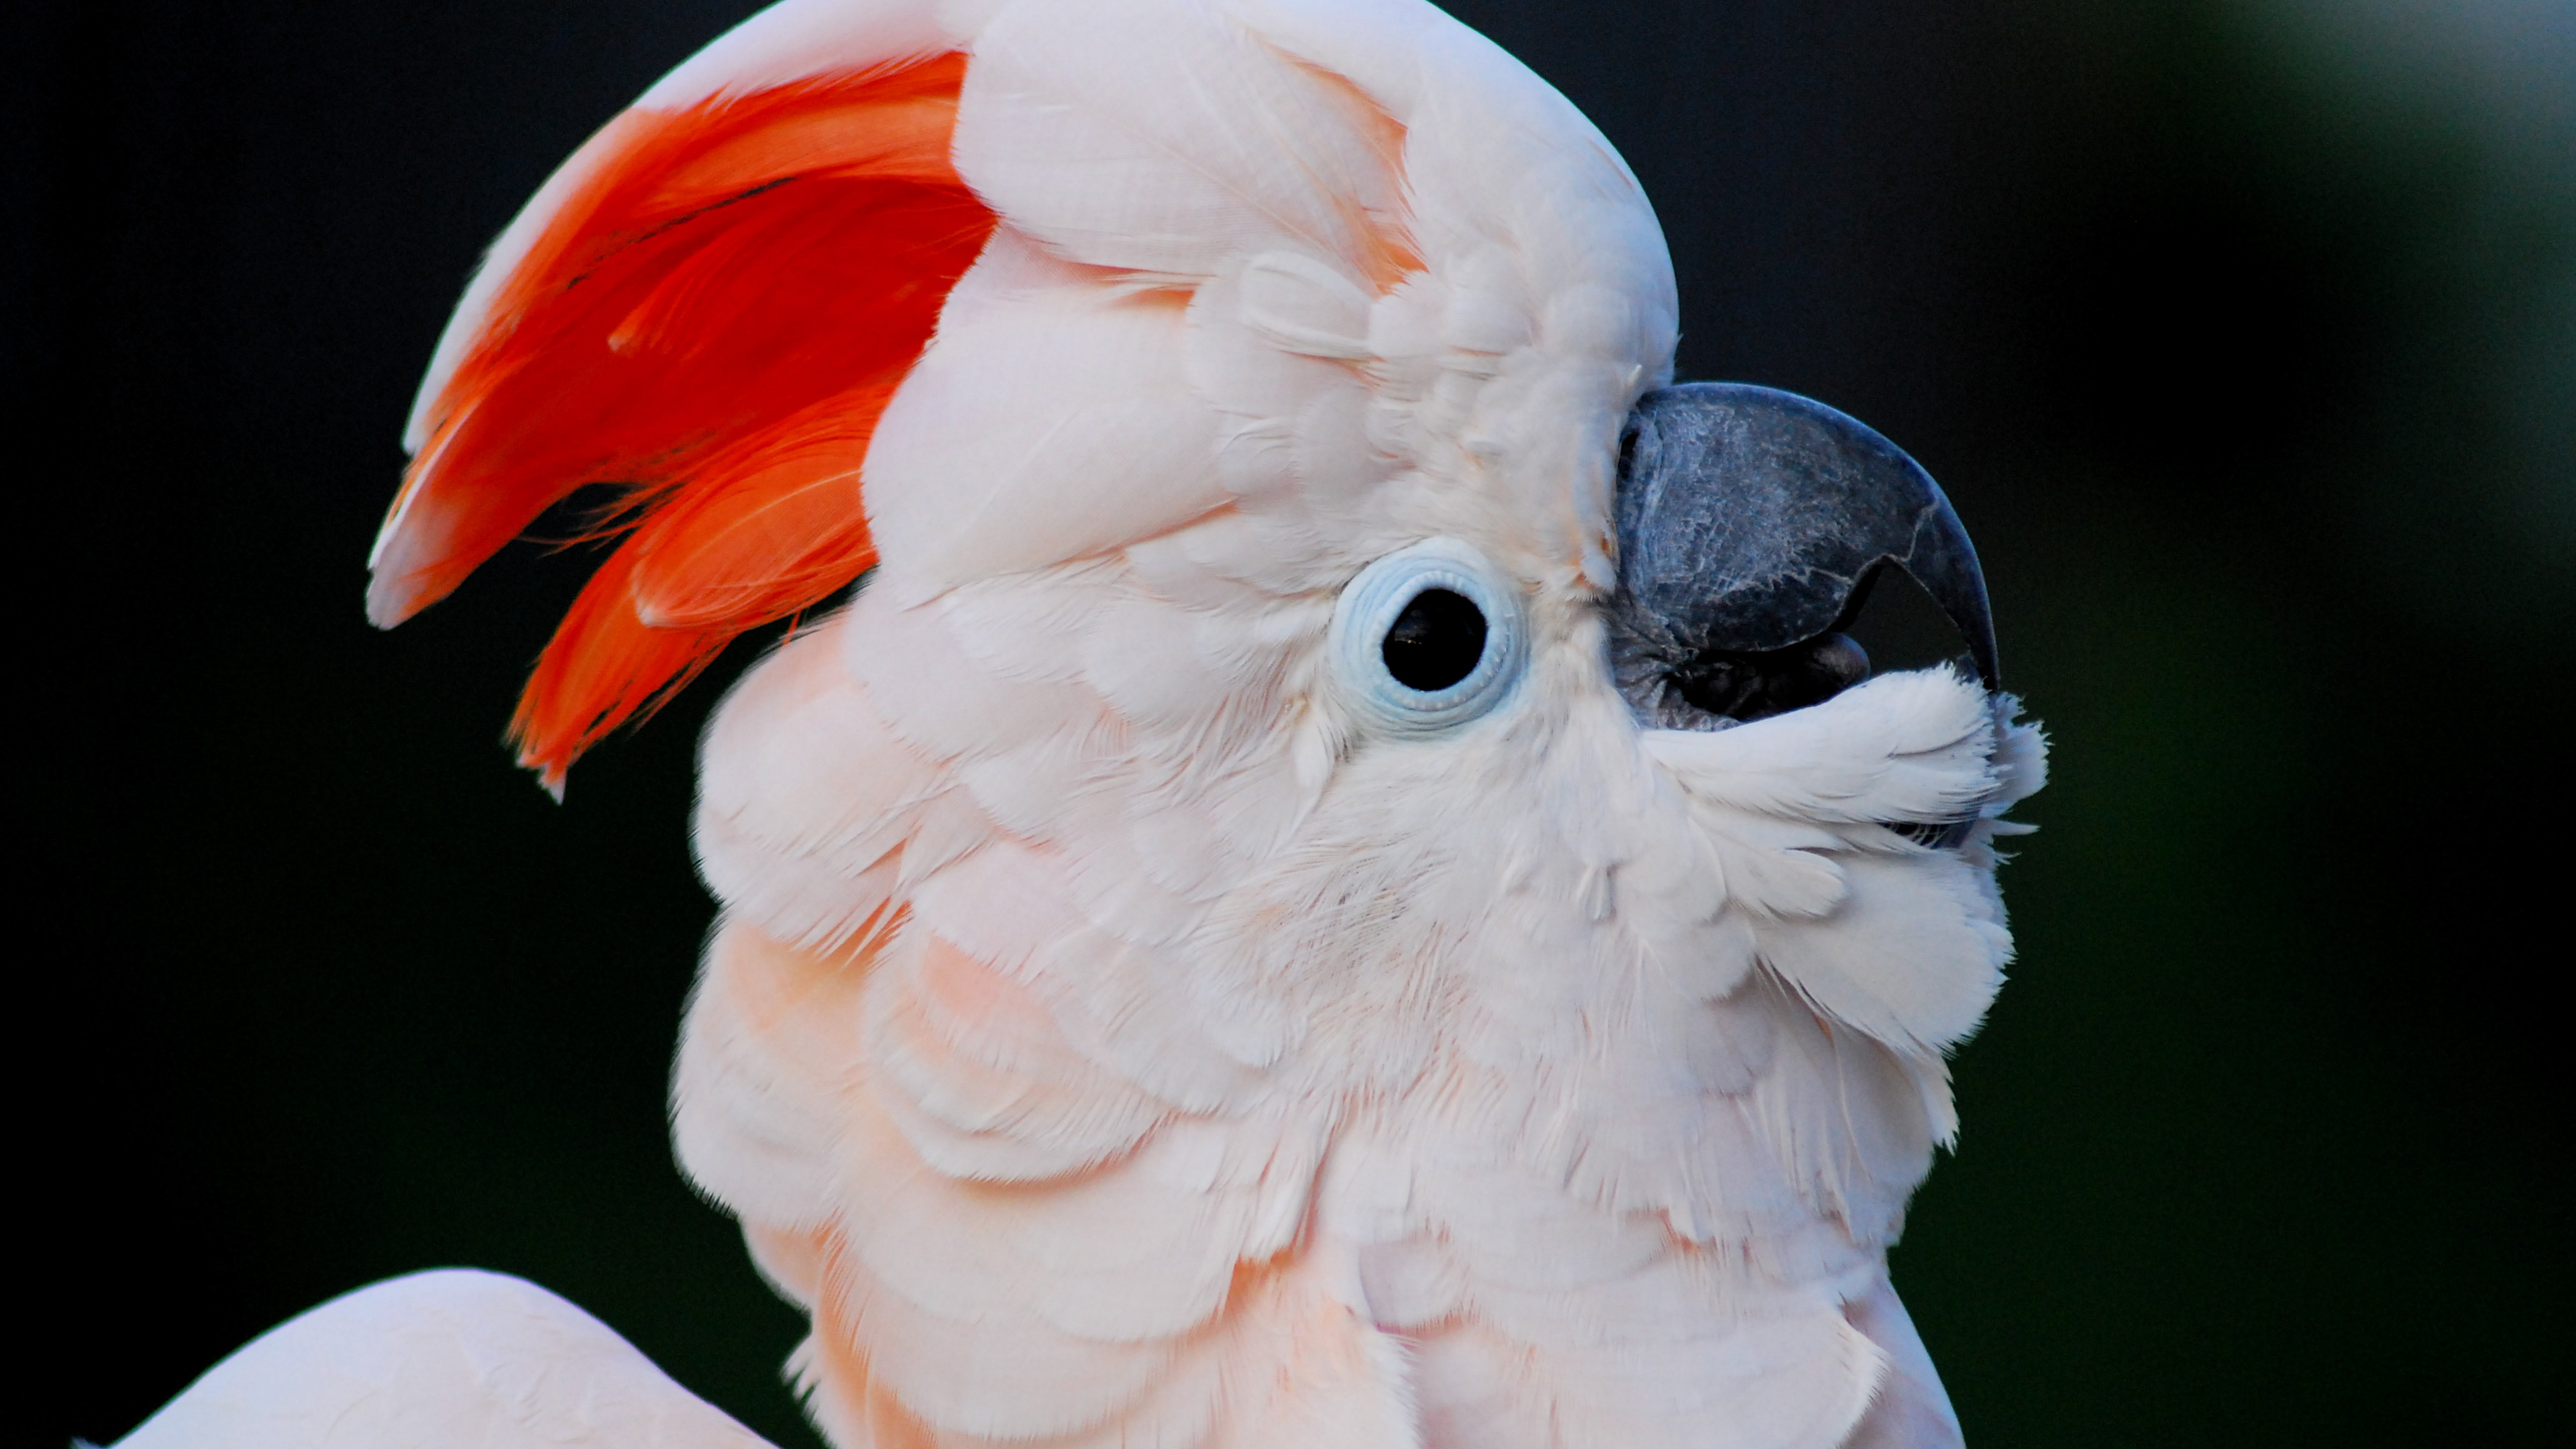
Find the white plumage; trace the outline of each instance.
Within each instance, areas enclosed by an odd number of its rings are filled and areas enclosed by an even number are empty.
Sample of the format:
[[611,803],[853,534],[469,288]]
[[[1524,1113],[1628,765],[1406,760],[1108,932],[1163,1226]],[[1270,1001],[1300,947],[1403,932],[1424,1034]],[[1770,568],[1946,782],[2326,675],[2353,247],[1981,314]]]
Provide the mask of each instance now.
[[[999,224],[883,418],[867,460],[866,507],[882,565],[847,611],[801,630],[738,687],[707,734],[696,845],[724,914],[688,1017],[674,1088],[676,1140],[687,1171],[741,1219],[762,1270],[815,1318],[796,1367],[836,1443],[1709,1449],[1948,1443],[1957,1426],[1885,1270],[1906,1200],[1955,1126],[1943,1058],[1982,1018],[2009,950],[1991,877],[1995,816],[2040,784],[2042,746],[2001,701],[1949,670],[1882,677],[1815,706],[1716,733],[1641,731],[1603,666],[1614,442],[1632,403],[1669,378],[1678,313],[1661,233],[1632,175],[1568,103],[1486,42],[1416,0],[788,0],[677,70],[642,102],[662,109],[955,46],[968,53],[953,159]],[[569,1443],[732,1443],[596,1324],[521,1284],[444,1275],[370,1289],[247,1349],[130,1443],[415,1443],[395,1430],[314,1429],[351,1354],[402,1381],[451,1344],[557,1362],[508,1404],[607,1406]],[[1462,540],[1522,590],[1528,673],[1495,712],[1438,739],[1374,733],[1325,657],[1337,592],[1366,563],[1430,537]],[[549,183],[469,292],[423,396],[436,397],[568,184]],[[1982,816],[1957,849],[1926,849],[1888,825]],[[621,1437],[611,1414],[666,1414],[665,1438]]]
[[565,1300],[514,1277],[448,1269],[394,1279],[330,1301],[270,1331],[210,1371],[178,1399],[119,1443],[129,1449],[204,1449],[210,1445],[265,1449],[556,1449],[568,1445],[615,1445],[622,1449],[761,1449],[764,1442],[672,1381],[614,1332]]

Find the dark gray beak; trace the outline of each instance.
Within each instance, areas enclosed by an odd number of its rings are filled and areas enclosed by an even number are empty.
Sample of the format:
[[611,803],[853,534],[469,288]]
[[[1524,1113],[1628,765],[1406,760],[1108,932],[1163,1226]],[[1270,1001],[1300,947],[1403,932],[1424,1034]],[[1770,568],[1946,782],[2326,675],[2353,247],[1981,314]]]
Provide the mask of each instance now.
[[1745,384],[1691,383],[1651,392],[1634,408],[1623,438],[1615,507],[1620,579],[1610,607],[1613,663],[1619,686],[1648,728],[1711,728],[1814,704],[1868,677],[1867,656],[1842,631],[1858,614],[1879,571],[1893,565],[1915,578],[1959,630],[1983,684],[1993,690],[2000,680],[1989,602],[1974,548],[1942,490],[1918,464],[1878,433],[1830,407],[1791,393]]

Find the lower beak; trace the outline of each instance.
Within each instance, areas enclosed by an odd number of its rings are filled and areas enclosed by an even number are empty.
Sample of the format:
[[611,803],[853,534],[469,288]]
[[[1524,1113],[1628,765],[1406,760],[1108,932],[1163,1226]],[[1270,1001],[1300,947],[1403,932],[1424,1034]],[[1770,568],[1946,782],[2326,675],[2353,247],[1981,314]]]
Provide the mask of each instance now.
[[1999,675],[1989,602],[1974,548],[1942,490],[1918,464],[1879,434],[1836,410],[1795,394],[1744,384],[1693,383],[1650,392],[1633,409],[1623,439],[1615,505],[1620,577],[1609,610],[1614,671],[1642,723],[1655,728],[1712,728],[1814,704],[1868,677],[1868,658],[1845,634],[1881,569],[1897,566],[1920,584],[1960,632],[1983,685],[1996,689]]

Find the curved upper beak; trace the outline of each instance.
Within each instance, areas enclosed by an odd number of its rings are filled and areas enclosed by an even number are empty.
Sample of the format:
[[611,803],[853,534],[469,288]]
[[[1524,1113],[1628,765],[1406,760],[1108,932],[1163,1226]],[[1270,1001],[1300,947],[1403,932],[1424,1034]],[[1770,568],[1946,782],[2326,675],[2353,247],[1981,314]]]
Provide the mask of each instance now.
[[1813,704],[1867,677],[1867,657],[1844,635],[1881,568],[1900,567],[1925,589],[1960,632],[1984,686],[1999,687],[1999,669],[1988,597],[1974,548],[1942,490],[1918,464],[1878,433],[1834,409],[1795,394],[1746,384],[1692,383],[1651,392],[1635,406],[1623,438],[1615,507],[1620,576],[1610,607],[1613,663],[1620,688],[1650,727],[1706,727]]

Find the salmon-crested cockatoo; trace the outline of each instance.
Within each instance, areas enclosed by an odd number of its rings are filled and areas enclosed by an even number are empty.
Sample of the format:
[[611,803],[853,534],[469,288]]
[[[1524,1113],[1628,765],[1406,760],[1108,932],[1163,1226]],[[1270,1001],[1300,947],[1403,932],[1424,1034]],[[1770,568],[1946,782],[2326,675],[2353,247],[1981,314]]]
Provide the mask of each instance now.
[[[610,551],[538,663],[513,727],[522,760],[558,791],[574,758],[759,624],[799,621],[725,700],[705,738],[695,845],[721,912],[682,1035],[672,1101],[679,1159],[812,1327],[790,1366],[825,1437],[843,1449],[1815,1449],[1955,1443],[1955,1416],[1887,1272],[1908,1197],[1955,1126],[1944,1059],[1986,1012],[2010,948],[1992,879],[2001,812],[2040,784],[2043,746],[2002,695],[1979,564],[1943,493],[1888,441],[1824,405],[1750,385],[1670,385],[1678,313],[1668,253],[1637,179],[1566,99],[1421,0],[788,0],[682,64],[576,154],[500,237],[439,346],[411,426],[415,459],[374,552],[371,617],[389,626],[428,606],[577,487],[622,487]],[[130,1444],[723,1446],[753,1441],[572,1306],[518,1280],[455,1271],[393,1281],[320,1308],[228,1359]],[[1973,665],[1876,676],[1842,629],[1888,567],[1915,578],[1961,629]]]

